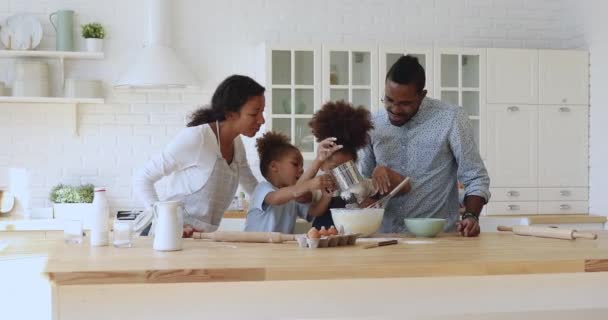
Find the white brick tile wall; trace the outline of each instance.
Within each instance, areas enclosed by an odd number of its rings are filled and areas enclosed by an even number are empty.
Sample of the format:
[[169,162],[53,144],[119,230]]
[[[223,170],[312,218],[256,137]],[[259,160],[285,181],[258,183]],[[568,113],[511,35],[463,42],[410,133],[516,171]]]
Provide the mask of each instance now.
[[[130,187],[132,171],[162,149],[184,125],[189,115],[199,105],[208,103],[216,86],[228,75],[235,73],[253,75],[261,63],[252,57],[253,48],[263,41],[298,43],[360,43],[423,46],[567,48],[585,45],[583,22],[569,17],[574,0],[366,0],[362,1],[348,0],[248,0],[214,1],[186,0],[175,1],[174,46],[178,48],[177,53],[200,79],[201,89],[138,91],[111,88],[111,83],[117,80],[134,58],[143,41],[144,30],[142,1],[104,0],[0,0],[0,21],[13,14],[23,12],[36,14],[43,24],[45,34],[41,48],[54,48],[54,32],[47,20],[48,14],[58,9],[70,8],[77,11],[76,26],[86,22],[100,21],[108,28],[105,45],[106,59],[99,61],[70,61],[66,63],[68,77],[103,78],[107,89],[106,104],[81,105],[78,109],[79,137],[72,136],[72,108],[59,105],[32,105],[0,104],[0,136],[12,142],[0,149],[0,166],[28,167],[32,175],[32,204],[36,206],[48,205],[48,190],[57,183],[95,183],[107,187],[111,205],[117,208],[130,208],[136,205]],[[13,74],[12,61],[0,59],[0,80],[11,86]],[[245,139],[254,171],[258,171],[253,139]],[[82,45],[81,37],[76,37],[78,46]],[[56,71],[56,61],[51,61],[52,68]]]

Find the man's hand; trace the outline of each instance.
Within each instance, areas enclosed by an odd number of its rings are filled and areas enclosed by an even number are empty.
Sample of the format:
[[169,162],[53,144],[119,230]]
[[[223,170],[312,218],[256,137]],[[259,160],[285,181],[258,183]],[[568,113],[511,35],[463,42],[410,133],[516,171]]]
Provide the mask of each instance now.
[[474,237],[478,236],[480,232],[480,228],[478,220],[472,217],[469,217],[457,223],[457,231],[462,235],[465,237]]
[[372,175],[372,180],[374,188],[381,194],[385,194],[391,190],[390,175],[389,177],[390,171],[389,167],[384,166],[378,166],[373,170]]

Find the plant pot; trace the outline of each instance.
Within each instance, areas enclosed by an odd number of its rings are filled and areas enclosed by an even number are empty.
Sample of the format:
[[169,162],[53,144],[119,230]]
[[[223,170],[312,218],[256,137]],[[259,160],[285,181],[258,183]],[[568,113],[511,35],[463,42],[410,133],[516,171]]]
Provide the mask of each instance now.
[[92,203],[54,203],[53,205],[54,219],[71,220],[79,220],[83,221],[83,227],[86,229],[90,229],[92,213],[94,208]]
[[85,40],[87,52],[102,52],[103,50],[103,39],[91,38],[86,38]]

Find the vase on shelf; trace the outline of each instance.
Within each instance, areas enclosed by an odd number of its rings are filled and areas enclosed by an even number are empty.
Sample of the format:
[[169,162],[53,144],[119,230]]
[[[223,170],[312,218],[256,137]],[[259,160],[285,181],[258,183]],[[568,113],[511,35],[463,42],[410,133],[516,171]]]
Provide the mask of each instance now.
[[86,51],[89,52],[102,52],[103,50],[103,39],[93,38],[86,38],[85,41],[86,47]]

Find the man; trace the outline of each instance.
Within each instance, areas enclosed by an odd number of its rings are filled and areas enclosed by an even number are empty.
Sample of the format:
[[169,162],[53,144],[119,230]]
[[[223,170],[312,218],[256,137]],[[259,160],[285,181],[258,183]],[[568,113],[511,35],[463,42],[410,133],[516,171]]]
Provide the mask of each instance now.
[[[447,219],[446,231],[457,231],[466,237],[477,236],[480,231],[478,220],[481,210],[490,198],[489,187],[490,180],[477,148],[467,116],[462,107],[449,105],[440,101],[426,97],[424,70],[415,57],[403,55],[391,68],[387,73],[384,103],[386,111],[375,115],[373,120],[375,129],[371,132],[371,143],[361,151],[359,163],[362,175],[372,177],[375,185],[384,193],[394,187],[400,176],[410,176],[412,191],[389,201],[381,227],[381,232],[394,233],[405,232],[404,218],[408,217],[443,218]],[[465,192],[464,202],[465,212],[460,218],[457,182],[464,184]]]

